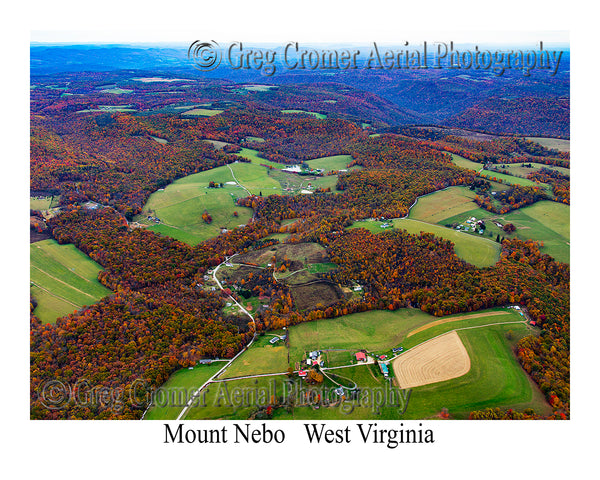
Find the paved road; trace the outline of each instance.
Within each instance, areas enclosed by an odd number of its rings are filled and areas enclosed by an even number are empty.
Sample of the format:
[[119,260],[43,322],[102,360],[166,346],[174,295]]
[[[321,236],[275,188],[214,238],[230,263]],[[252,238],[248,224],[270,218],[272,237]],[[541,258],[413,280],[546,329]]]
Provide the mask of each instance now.
[[[196,390],[178,416],[176,420],[181,420],[187,413],[194,400],[207,385],[214,382],[215,379],[221,374],[248,348],[252,345],[256,337],[256,326],[254,317],[236,300],[229,294],[229,297],[244,313],[250,317],[254,325],[254,335],[250,342],[218,371]],[[233,256],[225,259],[225,261],[218,265],[213,271],[212,275],[213,279],[221,291],[223,290],[222,284],[221,284],[216,275],[220,267],[229,262]]]

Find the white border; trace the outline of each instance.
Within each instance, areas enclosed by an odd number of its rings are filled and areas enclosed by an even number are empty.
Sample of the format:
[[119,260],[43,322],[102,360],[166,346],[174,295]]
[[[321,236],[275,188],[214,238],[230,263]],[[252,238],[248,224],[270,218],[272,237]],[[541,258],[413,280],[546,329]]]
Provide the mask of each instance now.
[[[4,109],[2,118],[4,169],[3,290],[6,294],[3,339],[3,401],[6,423],[2,431],[10,447],[4,458],[19,470],[7,471],[33,473],[48,478],[122,478],[127,474],[152,478],[178,475],[239,477],[270,476],[310,477],[328,475],[376,478],[386,472],[398,477],[442,475],[446,478],[499,478],[551,474],[555,477],[581,471],[594,457],[597,388],[593,382],[598,376],[592,356],[598,316],[590,301],[598,294],[590,274],[597,265],[596,219],[586,205],[597,188],[597,157],[592,142],[597,141],[596,45],[591,33],[597,30],[593,13],[559,1],[532,4],[511,0],[487,6],[484,2],[328,2],[310,0],[296,3],[258,1],[198,2],[128,2],[109,0],[91,3],[63,0],[44,2],[38,0],[17,6],[17,14],[5,12],[8,29],[3,31],[4,60],[3,77]],[[572,360],[572,421],[566,422],[434,422],[436,445],[404,445],[394,450],[361,446],[358,442],[342,447],[335,445],[316,447],[290,437],[303,438],[302,424],[286,422],[284,426],[290,438],[285,447],[191,446],[162,445],[163,429],[159,422],[29,422],[28,331],[26,322],[27,286],[28,241],[26,221],[28,173],[28,51],[31,31],[82,31],[109,32],[108,37],[98,34],[97,39],[132,41],[187,40],[198,37],[227,41],[246,38],[252,41],[398,41],[417,31],[424,38],[480,38],[497,31],[571,31],[573,172],[572,259]]]

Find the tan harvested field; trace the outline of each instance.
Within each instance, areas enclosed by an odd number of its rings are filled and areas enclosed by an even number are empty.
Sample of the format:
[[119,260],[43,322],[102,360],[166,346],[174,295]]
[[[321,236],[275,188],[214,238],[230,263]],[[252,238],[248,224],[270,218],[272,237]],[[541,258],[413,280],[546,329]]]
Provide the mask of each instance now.
[[476,195],[474,192],[465,187],[450,187],[419,198],[415,205],[411,208],[409,218],[424,221],[430,223],[437,223],[443,220],[473,209],[477,207],[473,201]]
[[209,143],[213,144],[216,150],[222,149],[224,146],[229,145],[229,143],[220,141],[206,139],[205,141]]
[[471,365],[469,356],[458,334],[454,331],[432,339],[415,347],[397,358],[391,363],[400,388],[412,388],[448,380],[460,377],[469,372]]
[[510,313],[506,311],[493,311],[474,315],[472,314],[440,319],[424,325],[408,333],[407,338],[413,335],[433,327],[441,324],[463,320],[468,320],[491,316],[506,315]]
[[555,150],[570,152],[570,140],[564,139],[560,139],[544,137],[527,137],[527,139],[531,140],[538,143],[547,148],[552,149],[557,149]]
[[211,116],[217,115],[223,112],[223,110],[218,110],[216,109],[214,110],[202,108],[195,108],[197,109],[190,110],[183,113],[180,115],[189,116],[206,116],[210,117]]
[[297,309],[302,310],[321,304],[325,306],[338,302],[343,297],[340,290],[334,285],[326,282],[317,282],[306,285],[295,285],[290,287],[290,291],[295,305]]

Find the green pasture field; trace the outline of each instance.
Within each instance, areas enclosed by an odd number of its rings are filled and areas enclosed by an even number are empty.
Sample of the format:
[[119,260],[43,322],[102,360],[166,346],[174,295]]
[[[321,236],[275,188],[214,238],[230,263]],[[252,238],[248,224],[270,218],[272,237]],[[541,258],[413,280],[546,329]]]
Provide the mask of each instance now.
[[[269,373],[279,373],[284,372],[288,369],[287,354],[287,349],[283,340],[280,340],[274,344],[269,343],[273,336],[271,332],[263,336],[258,336],[251,346],[231,364],[231,366],[218,378],[231,378],[240,376]],[[280,331],[279,334],[283,335],[284,331]]]
[[[406,219],[397,219],[387,220],[387,223],[393,223],[393,228],[406,230],[412,234],[419,234],[421,231],[431,233],[442,238],[449,240],[454,243],[455,254],[467,262],[479,267],[485,267],[493,265],[499,260],[501,248],[499,244],[487,238],[483,238],[479,235],[475,236],[471,235],[438,225],[434,225],[416,220],[408,218]],[[386,230],[390,230],[392,228],[381,228],[382,221],[367,220],[356,222],[348,228],[365,228],[374,233],[379,233]]]
[[357,351],[353,349],[343,350],[345,349],[336,349],[334,350],[326,350],[322,352],[322,359],[324,359],[325,367],[331,367],[348,365],[356,363],[354,355]]
[[[246,419],[257,410],[257,403],[264,406],[269,404],[271,398],[281,401],[289,396],[293,396],[295,406],[288,412],[285,408],[275,409],[273,419],[308,419],[315,418],[348,419],[371,418],[375,417],[369,407],[356,408],[348,417],[339,407],[322,408],[315,410],[309,406],[296,406],[305,400],[303,395],[314,388],[299,380],[297,376],[290,380],[285,374],[276,376],[240,379],[215,383],[211,384],[195,405],[188,410],[184,420],[201,419]],[[362,366],[346,369],[341,375],[352,380],[362,386],[379,386],[383,380],[380,373],[378,380],[376,367],[370,366]],[[332,391],[338,386],[326,378],[319,387],[326,397],[336,400],[337,396]],[[386,412],[385,418],[397,418],[398,409],[392,407],[392,411]],[[347,372],[353,370],[351,374]]]
[[[318,409],[311,406],[295,406],[288,411],[282,408],[275,410],[273,418],[284,420],[357,420],[372,419],[376,420],[403,419],[402,410],[398,405],[403,405],[403,401],[399,401],[400,393],[397,387],[385,379],[376,365],[371,364],[342,369],[328,370],[329,375],[333,374],[342,376],[344,380],[349,380],[357,385],[361,390],[363,398],[360,404],[357,400],[346,399],[341,405],[332,389],[338,386],[326,381],[322,388],[322,396],[331,400],[332,404],[328,406],[322,405]],[[379,407],[368,400],[367,391],[374,392],[380,392],[388,397],[388,405]],[[304,386],[305,391],[312,387]]]
[[[451,154],[453,162],[458,166],[468,169],[477,171],[486,174],[491,172],[483,170],[483,164],[471,161],[461,156],[455,154]],[[487,179],[490,183],[493,191],[499,191],[506,190],[510,188],[506,183],[501,183],[492,181],[491,179]]]
[[418,199],[416,204],[412,207],[408,218],[434,224],[439,222],[440,220],[472,210],[474,204],[473,199],[477,196],[475,192],[466,187],[456,186],[437,191]]
[[491,240],[484,238],[479,238],[473,235],[467,235],[463,232],[436,225],[431,225],[417,220],[409,219],[396,219],[394,222],[394,227],[407,230],[410,234],[419,234],[421,231],[433,234],[453,242],[456,254],[467,262],[479,267],[485,267],[493,265],[499,260],[500,256],[501,246],[497,243]]
[[548,184],[534,182],[534,181],[524,178],[488,170],[484,170],[479,173],[487,179],[491,180],[495,179],[509,185],[516,184],[524,186],[536,186],[546,188],[548,191],[550,188]]
[[[440,317],[432,317],[430,322],[424,324],[418,327],[423,330],[417,331],[414,329],[407,333],[406,338],[402,341],[402,345],[406,351],[430,339],[455,330],[473,327],[478,327],[495,324],[511,324],[516,328],[520,328],[527,319],[514,309],[500,308],[493,308],[464,314],[462,313]],[[531,327],[526,328],[530,335],[533,331]]]
[[279,170],[273,169],[268,171],[269,176],[279,182],[281,186],[283,194],[293,195],[300,194],[302,190],[313,191],[318,188],[328,189],[335,193],[336,191],[335,187],[339,176],[336,175],[315,176],[299,175],[295,173],[285,172]]
[[[149,226],[147,229],[160,235],[164,236],[168,236],[175,239],[188,244],[189,245],[196,245],[202,241],[198,235],[198,234],[189,232],[180,228],[159,224],[160,225]],[[237,213],[240,213],[239,209]],[[215,233],[216,236],[219,233]]]
[[308,114],[314,116],[315,118],[322,119],[326,119],[327,115],[315,112],[311,112],[302,110],[290,109],[286,109],[288,110],[281,110],[281,113],[286,114],[292,114],[299,113]]
[[73,245],[60,245],[54,240],[50,239],[30,244],[30,279],[32,283],[31,290],[32,296],[39,303],[33,313],[44,323],[54,323],[57,318],[74,312],[86,305],[90,305],[113,292],[99,283],[97,277],[101,267]]
[[36,286],[37,285],[30,285],[30,295],[36,300],[37,305],[33,313],[44,323],[54,323],[57,318],[73,313],[78,310],[80,306],[55,295],[49,291]]
[[463,157],[456,154],[451,154],[453,163],[463,168],[474,170],[478,172],[483,169],[483,164],[471,161]]
[[316,350],[333,350],[337,349],[350,350],[354,353],[360,349],[365,349],[376,352],[387,353],[391,348],[399,346],[409,332],[418,327],[431,322],[437,318],[417,309],[401,309],[394,311],[376,310],[352,314],[330,319],[319,320],[303,323],[290,327],[290,362],[300,361],[305,352]]
[[50,209],[52,204],[53,196],[48,196],[46,197],[30,197],[30,209],[35,210],[41,211]]
[[123,107],[109,107],[111,108],[91,109],[80,110],[75,113],[101,112],[119,112],[121,113],[134,112],[138,110],[134,109]]
[[[455,154],[451,154],[454,163],[458,166],[479,172],[482,176],[491,181],[495,178],[503,183],[501,184],[509,185],[516,184],[526,186],[541,186],[550,189],[546,184],[542,184],[520,177],[482,169],[484,164],[473,162]],[[497,184],[501,182],[493,182]]]
[[315,179],[311,181],[311,186],[315,188],[321,188],[325,189],[330,188],[331,192],[337,193],[336,186],[338,179],[338,175],[323,175],[325,176],[315,177]]
[[[421,419],[436,415],[444,408],[448,408],[453,418],[466,418],[472,410],[493,407],[522,409],[533,408],[539,413],[550,413],[550,409],[542,394],[520,366],[513,353],[514,346],[519,339],[533,332],[522,322],[523,318],[515,310],[493,309],[474,313],[474,314],[497,311],[510,313],[445,323],[430,328],[403,340],[402,344],[407,349],[440,334],[459,328],[481,326],[477,328],[462,330],[458,332],[469,354],[472,366],[469,373],[459,378],[413,389],[406,413],[402,416],[396,407],[382,407],[378,415],[369,407],[356,407],[348,418],[364,419],[369,418],[392,419],[396,418]],[[327,373],[338,373],[356,382],[362,389],[385,385],[385,381],[376,366],[358,366],[350,368],[328,370]],[[346,418],[338,408],[324,408],[317,410],[304,407],[294,409],[291,415],[284,411],[276,411],[276,418],[315,419],[325,419]],[[440,318],[449,319],[463,314]],[[506,338],[510,330],[512,339]],[[506,322],[521,322],[503,325]]]
[[263,92],[268,91],[273,88],[277,88],[273,85],[264,85],[259,84],[255,85],[245,85],[241,87],[249,91]]
[[[353,353],[361,349],[380,354],[391,354],[390,350],[400,345],[409,348],[437,335],[459,328],[492,323],[522,321],[523,317],[513,310],[497,308],[468,313],[464,313],[441,317],[430,315],[418,309],[404,308],[393,311],[377,310],[357,313],[334,318],[303,323],[290,327],[290,362],[300,361],[305,352],[316,350],[349,350]],[[433,326],[408,337],[413,330],[441,320],[450,320],[459,317],[466,317],[462,320],[450,321]],[[490,316],[480,316],[486,313]]]
[[[478,207],[473,202],[474,209],[446,219],[440,220],[438,224],[452,224],[456,222],[460,223],[472,216],[476,218],[485,220],[486,224],[485,236],[494,239],[499,235],[506,238],[511,238],[515,237],[524,240],[531,239],[543,243],[542,252],[550,255],[559,261],[569,263],[570,253],[570,206],[550,201],[539,201],[532,205],[501,215],[494,214]],[[513,223],[518,229],[510,236],[494,224],[492,220],[496,220],[503,225],[507,223]],[[467,235],[473,236],[474,234],[467,233]]]
[[[467,314],[459,314],[446,317],[434,317],[415,309],[402,309],[395,311],[372,311],[290,326],[290,362],[292,366],[308,351],[333,349],[323,353],[329,366],[354,363],[352,354],[362,348],[379,353],[392,353],[388,350],[402,343],[406,350],[437,335],[460,328],[473,327],[457,331],[471,358],[471,371],[459,378],[413,389],[406,414],[394,405],[383,406],[377,411],[370,405],[356,406],[351,409],[342,410],[339,405],[315,409],[308,406],[275,409],[274,419],[421,419],[436,415],[444,408],[448,408],[452,418],[466,418],[472,410],[493,407],[524,409],[533,408],[539,413],[549,413],[550,409],[539,390],[522,369],[514,356],[513,349],[519,339],[534,332],[516,310],[496,308]],[[211,384],[196,405],[187,412],[186,419],[245,419],[257,410],[256,401],[266,405],[271,397],[281,398],[292,390],[283,384],[289,381],[286,375],[276,376],[240,379]],[[287,358],[267,343],[270,338],[267,334],[236,360],[223,376],[229,378],[241,375],[251,375],[274,370],[284,371]],[[376,388],[398,391],[381,374],[376,365],[359,365],[349,368],[327,370],[337,381],[348,380],[357,384],[361,389]],[[439,320],[446,320],[464,316],[468,318],[432,326],[410,337],[405,337],[413,330]],[[326,379],[322,386],[326,392],[338,386]],[[294,376],[296,387],[305,390],[312,388],[301,382]],[[276,362],[281,364],[279,368],[269,367]],[[492,315],[478,318],[484,312]],[[199,386],[206,380],[199,380],[195,386]],[[229,399],[234,405],[225,405]]]
[[116,87],[117,88],[112,88],[101,90],[101,93],[120,94],[127,94],[133,92],[133,90],[129,89],[123,89]]
[[554,166],[531,162],[526,162],[527,165],[533,166],[530,168],[522,166],[522,163],[508,164],[504,164],[506,168],[501,170],[505,170],[512,175],[522,177],[524,178],[531,173],[533,173],[543,168],[556,171],[566,176],[570,176],[570,169],[562,167]]
[[[419,419],[431,417],[439,413],[442,408],[447,408],[452,418],[466,419],[471,411],[492,407],[504,409],[512,408],[521,411],[526,408],[533,408],[537,413],[546,414],[551,413],[551,408],[546,402],[542,394],[520,365],[513,352],[513,348],[519,339],[531,333],[525,324],[508,324],[457,331],[469,355],[471,362],[471,369],[467,374],[451,380],[414,388],[404,418],[409,419]],[[512,340],[507,339],[507,335],[510,330],[513,336]]]
[[[229,164],[239,182],[254,195],[258,195],[262,192],[263,197],[273,194],[281,194],[282,192],[281,185],[274,179],[270,177],[267,169],[253,163],[237,162],[239,163]],[[244,196],[248,196],[247,192]]]
[[242,148],[240,152],[235,154],[239,156],[250,160],[252,164],[261,165],[265,165],[272,168],[277,169],[283,169],[286,165],[274,162],[260,157],[257,150],[246,148]]
[[182,113],[181,115],[186,116],[208,116],[208,117],[217,115],[223,112],[223,110],[214,109],[214,110],[210,109],[200,108],[194,108],[196,109],[189,110]]
[[336,171],[342,169],[347,169],[349,163],[353,160],[351,155],[337,155],[333,156],[330,156],[313,159],[305,162],[312,168],[317,169],[322,169],[326,171]]
[[170,108],[174,110],[189,110],[200,107],[211,107],[213,103],[205,103],[201,104],[197,104],[181,105],[175,104],[169,105],[165,108]]
[[281,397],[283,393],[283,383],[287,378],[286,374],[266,377],[250,378],[212,383],[206,388],[186,413],[184,420],[203,419],[245,420],[257,409],[257,405],[265,406],[269,404],[271,397]]
[[329,262],[327,263],[318,263],[310,264],[306,267],[310,274],[311,273],[324,273],[335,269],[339,266],[338,265],[334,263]]
[[570,152],[570,140],[545,137],[527,137],[528,139],[538,143],[543,146],[550,149],[555,149],[559,151],[563,151]]
[[[239,225],[248,223],[252,217],[252,209],[236,205],[237,199],[248,196],[248,191],[240,186],[226,184],[234,181],[231,170],[235,173],[236,179],[253,194],[262,193],[266,195],[273,193],[281,193],[281,188],[277,182],[269,177],[264,168],[253,164],[239,162],[184,177],[151,195],[142,212],[135,220],[141,224],[148,225],[150,230],[175,238],[189,244],[194,245],[220,234],[221,228],[232,229]],[[209,224],[205,223],[201,216],[206,209],[214,220]],[[224,184],[224,188],[207,188],[210,181]],[[160,218],[160,225],[147,219],[148,215]],[[238,218],[233,215],[234,211],[238,211]]]
[[193,369],[185,368],[178,370],[171,375],[165,384],[160,387],[159,391],[154,393],[154,399],[153,404],[144,417],[145,420],[175,420],[189,399],[195,391],[224,366],[225,362],[217,361],[207,365],[197,365]]

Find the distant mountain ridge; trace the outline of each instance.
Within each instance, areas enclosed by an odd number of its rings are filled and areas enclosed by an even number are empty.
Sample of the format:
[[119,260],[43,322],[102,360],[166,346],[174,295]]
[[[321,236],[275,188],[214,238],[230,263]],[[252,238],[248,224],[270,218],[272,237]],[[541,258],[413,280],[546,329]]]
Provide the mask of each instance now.
[[[224,65],[209,72],[198,71],[188,58],[186,46],[90,45],[30,45],[30,69],[32,78],[60,73],[143,71],[170,77],[211,81],[224,78],[225,83],[264,83],[281,86],[288,94],[287,99],[275,92],[263,92],[255,98],[259,103],[293,109],[291,92],[301,84],[306,91],[339,91],[341,84],[366,93],[360,102],[322,106],[323,111],[383,122],[390,125],[433,124],[461,127],[498,133],[508,133],[568,136],[569,132],[566,126],[563,106],[570,95],[570,56],[568,50],[564,53],[560,68],[555,77],[544,71],[532,71],[529,77],[519,71],[509,70],[499,77],[489,71],[472,69],[424,69],[288,70],[279,68],[272,77],[253,69],[234,69]],[[526,104],[519,99],[533,99],[525,103],[534,110],[525,112],[518,125],[511,125],[509,112]],[[555,121],[543,112],[546,107],[555,112],[562,112],[560,121]],[[316,100],[305,96],[307,107],[317,109]],[[503,98],[513,101],[497,101]]]

